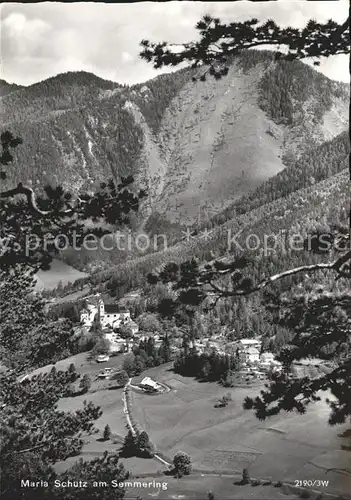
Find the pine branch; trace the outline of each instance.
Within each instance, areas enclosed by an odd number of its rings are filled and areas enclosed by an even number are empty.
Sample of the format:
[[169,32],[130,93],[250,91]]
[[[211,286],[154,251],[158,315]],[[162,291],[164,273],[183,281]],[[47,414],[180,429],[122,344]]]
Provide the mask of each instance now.
[[28,205],[32,211],[41,216],[49,216],[54,214],[57,216],[66,217],[70,217],[75,213],[75,209],[71,207],[69,209],[58,212],[48,211],[41,210],[37,203],[35,193],[33,189],[29,187],[24,185],[20,182],[17,187],[0,193],[0,198],[8,198],[12,197],[16,195],[26,195]]
[[225,290],[216,285],[211,282],[209,283],[213,291],[213,296],[218,294],[222,297],[245,296],[260,291],[269,285],[286,277],[298,274],[302,272],[311,273],[321,270],[329,270],[334,271],[342,277],[349,277],[349,273],[347,271],[343,271],[342,267],[349,261],[351,261],[351,250],[332,262],[315,264],[307,266],[302,266],[285,271],[269,277],[263,280],[256,285],[247,289]]
[[2,454],[2,457],[10,456],[15,454],[15,455],[32,452],[42,448],[46,446],[48,446],[55,442],[54,440],[50,440],[43,443],[41,443],[32,447],[23,449],[21,450],[15,450]]

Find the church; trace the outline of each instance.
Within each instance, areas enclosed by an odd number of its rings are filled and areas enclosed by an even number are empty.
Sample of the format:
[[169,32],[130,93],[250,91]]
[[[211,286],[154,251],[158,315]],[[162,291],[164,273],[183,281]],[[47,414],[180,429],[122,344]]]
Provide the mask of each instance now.
[[85,308],[81,311],[80,320],[83,325],[90,328],[93,325],[96,315],[98,315],[102,327],[110,327],[115,329],[131,321],[130,311],[124,307],[121,307],[116,304],[105,304],[100,293],[86,298]]

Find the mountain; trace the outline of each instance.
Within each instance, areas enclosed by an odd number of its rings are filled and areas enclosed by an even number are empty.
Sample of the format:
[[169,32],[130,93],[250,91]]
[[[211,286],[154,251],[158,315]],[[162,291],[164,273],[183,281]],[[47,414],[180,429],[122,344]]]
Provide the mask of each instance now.
[[25,87],[14,84],[11,84],[7,82],[4,80],[0,79],[0,97],[2,97],[16,91],[23,89]]
[[148,193],[139,222],[147,225],[204,222],[228,209],[238,200],[287,167],[292,165],[304,155],[347,129],[349,96],[347,86],[330,80],[299,61],[292,62],[276,61],[270,52],[249,51],[233,59],[227,76],[220,80],[193,81],[196,71],[187,69],[168,75],[162,75],[143,84],[128,86],[106,81],[86,72],[66,73],[4,95],[1,99],[0,117],[4,127],[23,138],[25,144],[18,149],[16,161],[7,180],[10,185],[24,179],[38,189],[54,176],[69,190],[93,189],[94,184],[109,177],[118,178],[130,174],[134,176],[136,187],[146,188]]

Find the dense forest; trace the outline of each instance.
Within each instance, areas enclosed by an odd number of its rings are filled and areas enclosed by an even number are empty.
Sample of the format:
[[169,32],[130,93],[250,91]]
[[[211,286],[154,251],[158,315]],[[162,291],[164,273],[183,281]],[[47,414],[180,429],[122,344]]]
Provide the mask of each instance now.
[[[263,54],[251,53],[241,66],[234,57],[235,71],[251,72],[257,93],[249,105],[260,118],[255,157],[249,159],[255,168],[262,166],[256,152],[266,153],[273,144],[275,156],[270,157],[277,171],[288,168],[205,228],[195,228],[182,239],[182,225],[164,223],[156,210],[143,210],[144,187],[167,179],[156,140],[172,102],[196,78],[194,71],[182,71],[133,88],[104,81],[85,72],[63,74],[25,89],[5,85],[1,115],[6,117],[6,132],[1,133],[0,177],[7,182],[0,199],[2,245],[0,283],[1,319],[0,323],[1,381],[1,496],[6,500],[15,498],[123,500],[125,493],[130,474],[119,461],[121,455],[152,458],[156,450],[146,433],[135,424],[131,409],[131,376],[172,360],[174,372],[231,387],[237,384],[242,361],[230,341],[261,336],[261,351],[274,351],[281,367],[278,374],[271,368],[259,396],[246,396],[241,408],[252,410],[261,421],[282,411],[305,413],[308,405],[321,400],[320,391],[331,391],[329,425],[345,423],[350,418],[350,261],[348,216],[349,189],[346,162],[349,147],[345,133],[321,147],[328,131],[322,127],[326,116],[338,100],[340,114],[331,137],[343,130],[346,95],[342,88],[296,62],[290,65]],[[133,230],[146,227],[151,233],[160,221],[172,236],[172,245],[159,251],[118,256],[105,262],[103,253],[93,255],[96,267],[89,277],[42,295],[34,291],[36,271],[50,271],[52,245],[27,254],[26,236],[34,234],[44,238],[60,233],[70,241],[74,233],[104,234],[97,221],[112,232],[120,228]],[[123,369],[113,376],[120,394],[104,392],[100,401],[115,412],[116,396],[130,428],[120,454],[118,449],[122,441],[114,420],[100,429],[103,410],[84,395],[100,390],[99,366],[89,364],[100,354],[108,354],[110,345],[97,312],[90,328],[79,324],[84,295],[101,292],[107,305],[123,298],[136,324],[112,325],[127,350],[126,341],[141,334],[130,355],[121,357]],[[315,40],[323,32],[319,56],[345,50],[346,28],[330,21],[324,26],[310,20],[304,31],[280,28],[271,21],[256,28],[257,20],[230,24],[236,45],[273,30],[274,42],[292,36],[290,51],[295,59],[297,37],[300,58],[310,54],[305,32]],[[318,358],[326,368],[312,377],[300,376],[290,368],[305,358]],[[196,25],[202,36],[223,34],[220,20],[206,16]],[[173,459],[176,479],[191,472],[191,458],[181,451]],[[162,55],[165,44],[150,45],[143,41],[147,62]],[[84,489],[53,485],[55,479],[88,481]],[[108,440],[98,459],[82,446]],[[35,373],[31,370],[61,361],[70,363],[64,373],[54,366]],[[68,356],[85,352],[88,374],[77,356],[78,371]],[[223,148],[225,142],[221,127],[210,147]],[[188,119],[178,108],[176,133]],[[165,52],[165,62],[179,64],[178,56]],[[202,353],[196,352],[196,340],[207,340]],[[240,155],[240,168],[246,176],[246,155]],[[232,400],[229,392],[218,404],[225,407]],[[245,467],[241,484],[249,484],[249,472]],[[201,113],[188,102],[188,109],[201,120]],[[34,482],[26,489],[21,488],[24,476]],[[280,139],[266,140],[276,133],[272,123],[279,128]],[[191,122],[182,131],[191,141]],[[296,235],[303,244],[299,249],[291,244]],[[70,458],[63,473],[55,467]],[[195,44],[207,64],[206,49]],[[192,155],[182,167],[194,168]],[[218,82],[216,70],[210,65],[210,75]],[[73,253],[68,256],[76,265],[80,257]],[[309,79],[311,93],[299,79]],[[327,248],[321,247],[321,236],[327,236]],[[87,254],[80,259],[85,267],[90,262]],[[326,49],[325,30],[332,33]],[[220,100],[230,90],[221,88]],[[67,292],[83,292],[67,298]],[[214,339],[221,350],[212,349]],[[229,119],[223,112],[216,119]],[[134,178],[136,191],[129,190]],[[228,179],[219,175],[222,186]],[[250,137],[247,152],[254,145]],[[194,57],[193,49],[185,57]],[[118,482],[114,489],[111,478]]]
[[347,131],[315,148],[303,154],[301,158],[289,165],[281,172],[263,183],[256,189],[213,218],[212,222],[213,226],[223,224],[226,220],[231,219],[238,215],[246,213],[256,209],[261,206],[287,196],[292,193],[300,189],[314,186],[315,184],[336,174],[347,168],[350,151],[350,143]]

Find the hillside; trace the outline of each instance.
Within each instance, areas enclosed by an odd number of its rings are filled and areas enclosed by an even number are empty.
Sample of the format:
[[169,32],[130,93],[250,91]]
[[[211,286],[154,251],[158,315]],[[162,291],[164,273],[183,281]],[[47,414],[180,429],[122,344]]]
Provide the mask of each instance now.
[[[89,278],[89,282],[101,291],[107,290],[113,295],[122,296],[130,290],[145,286],[147,274],[152,270],[158,269],[168,262],[181,262],[196,257],[202,261],[226,256],[230,258],[234,255],[243,254],[232,245],[228,246],[228,238],[237,235],[237,242],[244,247],[249,235],[256,234],[261,243],[266,235],[280,235],[288,230],[287,237],[299,233],[305,237],[318,229],[328,230],[338,224],[347,224],[349,195],[348,172],[345,168],[343,171],[308,188],[301,189],[289,195],[262,206],[245,214],[240,215],[213,229],[206,239],[203,234],[193,235],[188,242],[182,241],[166,250],[143,256],[115,266],[107,266],[105,271],[95,273]],[[274,252],[262,253],[262,246],[256,250],[243,249],[252,259],[251,273],[253,278],[261,280],[264,276],[297,266],[319,262],[324,259],[328,260],[330,256],[317,255],[306,251],[287,251],[282,244],[282,240],[278,238],[279,243]],[[282,281],[277,285],[283,289],[290,289],[293,283],[298,284],[304,277],[298,276],[292,279]],[[338,286],[344,286],[341,279]],[[321,278],[316,272],[316,280]]]
[[9,83],[4,80],[0,79],[0,97],[4,97],[4,96],[16,91],[23,89],[25,87],[18,85]]
[[283,170],[263,183],[257,188],[241,198],[236,202],[228,207],[221,213],[217,214],[213,219],[205,224],[212,227],[223,223],[227,220],[231,219],[238,215],[246,213],[257,208],[280,198],[284,198],[296,191],[303,188],[313,187],[317,183],[340,172],[348,167],[350,151],[350,141],[348,132],[345,131],[334,138],[321,144],[319,147],[312,148],[301,156],[297,161],[293,162]]
[[347,130],[348,110],[347,86],[333,82],[300,62],[288,63],[274,60],[271,53],[250,51],[233,60],[227,78],[192,82],[193,70],[181,70],[171,75],[163,75],[145,83],[129,87],[106,81],[85,72],[67,73],[5,95],[1,99],[0,117],[5,127],[24,138],[24,145],[20,148],[9,179],[10,184],[24,178],[38,189],[55,175],[65,187],[75,191],[92,188],[96,181],[133,174],[138,187],[147,188],[149,195],[141,210],[140,223],[158,224],[203,222],[227,209],[237,200],[297,160],[307,151]]
[[[347,170],[350,150],[350,143],[347,131],[305,153],[297,161],[263,183],[254,190],[243,196],[236,202],[217,214],[212,218],[194,223],[192,230],[192,244],[197,240],[193,238],[207,227],[211,232],[211,237],[209,241],[200,243],[197,251],[199,256],[215,252],[216,256],[220,256],[227,251],[223,243],[211,244],[213,237],[227,226],[241,229],[249,222],[255,220],[258,213],[260,218],[271,213],[275,207],[293,211],[292,221],[301,201],[291,204],[290,200],[300,200],[299,193],[303,193],[308,198],[313,197],[315,193],[324,192],[324,184],[328,185],[334,179],[341,179],[337,174]],[[112,252],[100,250],[96,252],[82,250],[77,255],[69,250],[65,254],[66,261],[82,270],[95,269],[101,265],[106,268],[124,261],[142,256],[144,252]],[[150,235],[150,241],[155,241],[159,235],[167,234],[167,247],[169,248],[184,240],[186,226],[179,224],[169,223],[161,216],[152,215],[144,226],[144,230]],[[342,197],[341,202],[343,206],[343,220],[347,218],[347,197]],[[341,178],[345,183],[345,189],[347,189],[346,177],[342,174]],[[333,198],[329,199],[326,193],[327,203],[333,203]],[[174,247],[179,250],[179,244]],[[210,252],[205,249],[210,246]]]

